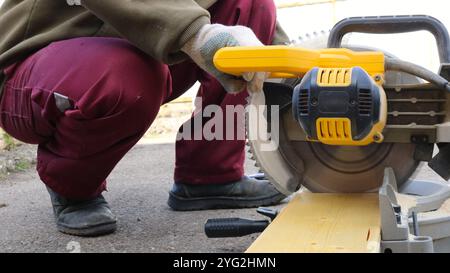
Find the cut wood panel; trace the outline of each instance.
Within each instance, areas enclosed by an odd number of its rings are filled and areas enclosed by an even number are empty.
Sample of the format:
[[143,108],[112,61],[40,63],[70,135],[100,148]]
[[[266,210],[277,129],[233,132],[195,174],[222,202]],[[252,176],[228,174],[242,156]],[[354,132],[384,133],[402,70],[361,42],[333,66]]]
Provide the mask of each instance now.
[[298,194],[292,200],[248,249],[246,253],[289,252],[299,253],[342,252],[379,252],[381,236],[379,203],[377,194],[324,194],[304,192]]

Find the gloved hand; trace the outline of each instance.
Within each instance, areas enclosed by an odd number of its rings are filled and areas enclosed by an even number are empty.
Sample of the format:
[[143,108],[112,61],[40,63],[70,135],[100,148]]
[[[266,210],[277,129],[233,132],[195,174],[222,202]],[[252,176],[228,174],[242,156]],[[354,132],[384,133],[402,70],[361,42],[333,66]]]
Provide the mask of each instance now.
[[246,46],[263,46],[251,29],[243,26],[226,26],[219,24],[210,24],[202,27],[196,35],[183,46],[182,51],[189,55],[194,62],[207,72],[212,75],[220,82],[227,92],[232,93],[238,93],[244,91],[246,87],[249,93],[258,92],[262,90],[264,82],[267,77],[267,73],[261,72],[251,73],[253,72],[245,73],[242,78],[238,78],[232,75],[225,74],[216,69],[213,63],[213,59],[216,52],[223,47]]

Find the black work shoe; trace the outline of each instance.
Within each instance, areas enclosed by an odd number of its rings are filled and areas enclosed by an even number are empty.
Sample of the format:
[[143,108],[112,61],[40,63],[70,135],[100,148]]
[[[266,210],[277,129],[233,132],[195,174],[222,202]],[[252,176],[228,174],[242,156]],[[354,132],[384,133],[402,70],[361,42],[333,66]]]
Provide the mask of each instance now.
[[102,195],[96,198],[90,200],[80,201],[69,200],[59,195],[47,187],[48,191],[50,195],[56,222],[57,227],[60,232],[72,235],[81,236],[99,236],[113,233],[117,228],[115,215],[112,213],[108,204]]
[[267,180],[256,179],[244,176],[241,180],[230,184],[202,185],[192,185],[180,183],[174,184],[172,189],[169,193],[168,205],[174,210],[179,211],[218,209],[247,208],[273,205],[278,203],[283,200],[286,196],[276,190],[274,186]]

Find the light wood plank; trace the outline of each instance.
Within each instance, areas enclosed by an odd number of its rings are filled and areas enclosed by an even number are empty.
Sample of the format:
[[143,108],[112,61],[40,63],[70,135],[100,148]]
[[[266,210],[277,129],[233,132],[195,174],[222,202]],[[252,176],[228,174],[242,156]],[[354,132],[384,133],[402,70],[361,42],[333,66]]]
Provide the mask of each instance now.
[[262,234],[256,240],[247,251],[248,253],[287,252],[301,253],[306,252],[312,252],[316,253],[325,252],[379,252],[381,233],[378,194],[323,194],[305,192],[297,194]]

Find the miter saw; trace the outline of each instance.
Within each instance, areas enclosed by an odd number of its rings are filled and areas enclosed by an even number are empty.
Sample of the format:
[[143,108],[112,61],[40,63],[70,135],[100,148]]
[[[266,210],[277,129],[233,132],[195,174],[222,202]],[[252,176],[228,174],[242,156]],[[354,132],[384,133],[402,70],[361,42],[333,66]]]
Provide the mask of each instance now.
[[[437,249],[450,252],[450,211],[442,210],[442,206],[450,196],[450,188],[446,183],[414,181],[410,178],[422,162],[427,162],[430,167],[445,180],[450,180],[450,113],[448,109],[450,101],[450,38],[444,25],[435,18],[427,16],[386,16],[349,18],[340,22],[330,31],[327,49],[309,49],[287,46],[245,47],[227,48],[220,50],[215,57],[215,65],[219,70],[237,76],[245,72],[269,72],[272,80],[265,85],[264,92],[249,96],[249,107],[263,107],[266,111],[248,111],[247,116],[248,145],[258,167],[280,192],[290,194],[299,191],[331,194],[344,203],[356,196],[371,206],[375,193],[377,201],[374,209],[381,231],[381,246],[369,249],[409,252],[428,252]],[[382,34],[427,30],[436,37],[441,65],[439,75],[412,63],[402,61],[385,52],[355,47],[341,48],[342,39],[346,33],[357,32]],[[236,219],[218,219],[207,222],[206,230],[210,237],[236,236],[264,230],[268,223]],[[434,211],[432,223],[442,223],[437,229],[439,234],[419,234],[419,225],[428,219],[425,212]],[[297,198],[299,212],[309,200],[327,200],[306,195]],[[276,220],[275,215],[266,209],[260,209],[261,213]],[[433,246],[433,241],[441,240],[439,247]],[[268,249],[255,247],[254,250],[270,250],[271,242]],[[369,234],[374,235],[377,231],[369,228]],[[410,195],[398,195],[399,191]],[[310,250],[319,250],[309,245]],[[439,152],[434,153],[436,144]],[[409,198],[413,195],[423,197]],[[286,248],[271,248],[277,250]]]

